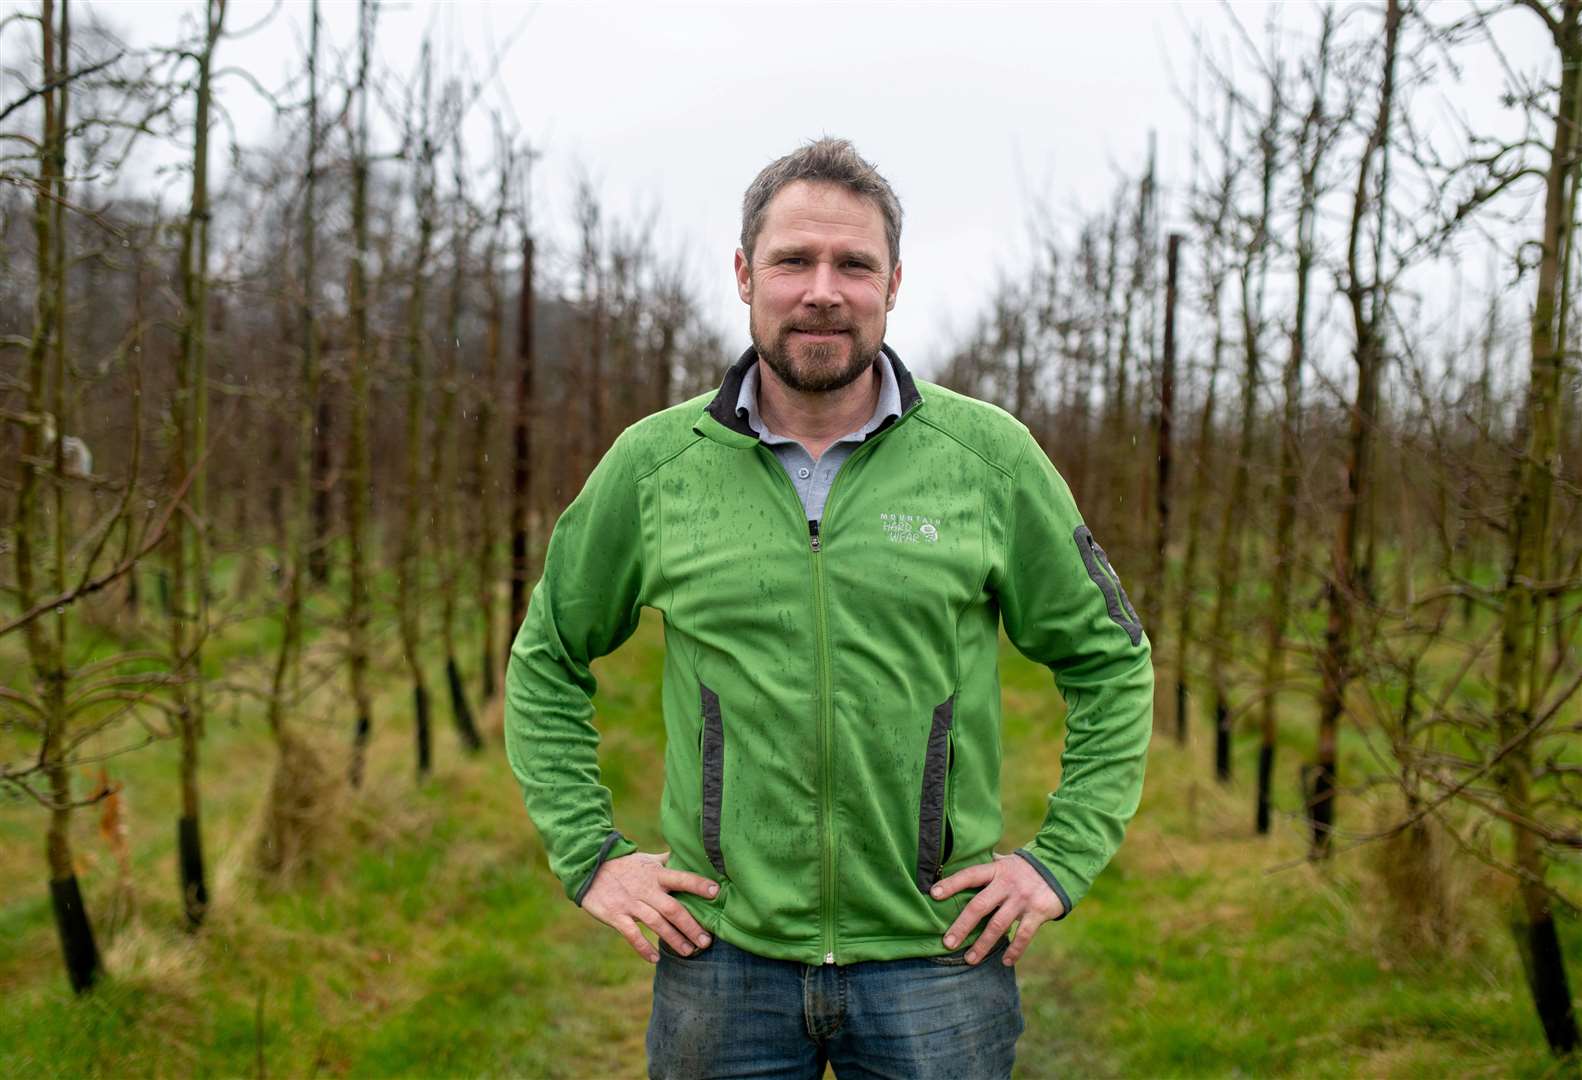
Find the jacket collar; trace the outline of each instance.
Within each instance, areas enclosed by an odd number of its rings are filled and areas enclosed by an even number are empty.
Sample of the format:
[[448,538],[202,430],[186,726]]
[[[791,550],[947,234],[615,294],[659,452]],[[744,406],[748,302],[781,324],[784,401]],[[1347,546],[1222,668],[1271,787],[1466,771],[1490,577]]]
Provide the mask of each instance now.
[[[694,426],[695,432],[731,446],[744,447],[754,445],[760,441],[757,434],[737,409],[742,383],[747,371],[759,358],[755,348],[750,345],[740,357],[726,372],[720,387]],[[887,417],[867,438],[872,439],[892,426],[923,402],[912,376],[891,348],[885,344],[880,347],[891,364],[900,395],[901,417]]]

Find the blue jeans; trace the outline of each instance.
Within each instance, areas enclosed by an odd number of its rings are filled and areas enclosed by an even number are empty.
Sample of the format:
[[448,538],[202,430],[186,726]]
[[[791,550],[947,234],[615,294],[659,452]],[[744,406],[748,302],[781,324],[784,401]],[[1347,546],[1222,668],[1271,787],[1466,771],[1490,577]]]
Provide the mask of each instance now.
[[959,1077],[987,1080],[1010,1078],[1016,1042],[1024,1027],[1014,969],[1001,963],[1009,939],[1003,939],[978,966],[967,965],[963,950],[935,957],[816,966],[759,957],[716,938],[708,948],[683,958],[661,943],[646,1044],[652,1080],[697,1080],[745,1077],[818,1078],[829,1063],[839,1078],[894,1078],[900,1080]]

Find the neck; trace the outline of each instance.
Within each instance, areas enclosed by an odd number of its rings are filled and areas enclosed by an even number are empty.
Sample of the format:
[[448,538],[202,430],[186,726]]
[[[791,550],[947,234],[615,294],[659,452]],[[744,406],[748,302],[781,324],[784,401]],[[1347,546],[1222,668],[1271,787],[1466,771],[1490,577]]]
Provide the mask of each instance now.
[[810,393],[796,390],[786,385],[769,365],[759,361],[758,408],[763,422],[775,433],[799,441],[816,460],[838,438],[860,427],[871,418],[878,403],[881,381],[877,367],[872,365],[853,382],[836,390]]

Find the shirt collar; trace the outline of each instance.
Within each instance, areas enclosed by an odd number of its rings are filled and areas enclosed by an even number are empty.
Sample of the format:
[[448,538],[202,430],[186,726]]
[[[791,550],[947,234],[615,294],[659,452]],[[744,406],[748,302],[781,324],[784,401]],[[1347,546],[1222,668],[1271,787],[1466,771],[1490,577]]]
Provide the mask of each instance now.
[[[882,350],[875,361],[881,380],[880,390],[874,413],[864,425],[835,441],[861,441],[878,429],[890,418],[899,418],[902,412],[899,384],[890,359]],[[761,361],[755,361],[744,374],[735,409],[765,444],[786,443],[796,441],[770,431],[762,420],[758,408],[759,370]]]

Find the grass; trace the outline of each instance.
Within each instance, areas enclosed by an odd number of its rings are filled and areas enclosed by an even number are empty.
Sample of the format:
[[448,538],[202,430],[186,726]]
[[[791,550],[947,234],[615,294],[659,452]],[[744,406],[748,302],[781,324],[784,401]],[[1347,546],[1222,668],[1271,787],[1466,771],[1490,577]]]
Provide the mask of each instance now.
[[[210,921],[197,935],[182,931],[175,887],[176,745],[162,743],[108,763],[124,790],[136,889],[130,917],[111,927],[116,867],[91,810],[76,814],[73,841],[110,977],[82,1000],[67,991],[41,871],[43,812],[28,803],[0,805],[0,1076],[642,1076],[651,973],[618,938],[569,904],[547,869],[496,738],[476,759],[460,753],[442,693],[436,696],[436,773],[422,788],[414,784],[407,682],[392,664],[381,679],[368,779],[325,833],[320,863],[288,886],[263,888],[248,862],[274,753],[255,704],[221,708],[203,745],[204,825],[213,900]],[[1282,749],[1275,834],[1252,836],[1252,743],[1237,745],[1238,783],[1226,789],[1213,782],[1208,741],[1155,740],[1143,806],[1118,857],[1071,919],[1046,927],[1018,968],[1028,1026],[1019,1049],[1018,1076],[1562,1076],[1546,1053],[1507,928],[1509,885],[1480,866],[1451,863],[1454,931],[1440,948],[1416,953],[1397,939],[1371,850],[1346,854],[1319,868],[1305,862],[1295,773],[1309,718],[1293,706],[1293,747]],[[598,666],[605,766],[623,828],[654,849],[663,736],[657,699],[663,647],[657,618],[646,618],[636,638]],[[1006,849],[1036,830],[1058,768],[1061,707],[1048,673],[1007,650],[1001,659],[1006,711]],[[342,686],[320,693],[303,723],[333,770],[343,769],[350,731]],[[257,656],[275,631],[248,623],[230,629],[224,657]],[[1358,739],[1343,742],[1343,774],[1359,775],[1369,760]],[[1574,978],[1582,971],[1582,934],[1562,925]],[[1341,805],[1342,821],[1361,822],[1375,811],[1355,800]]]

